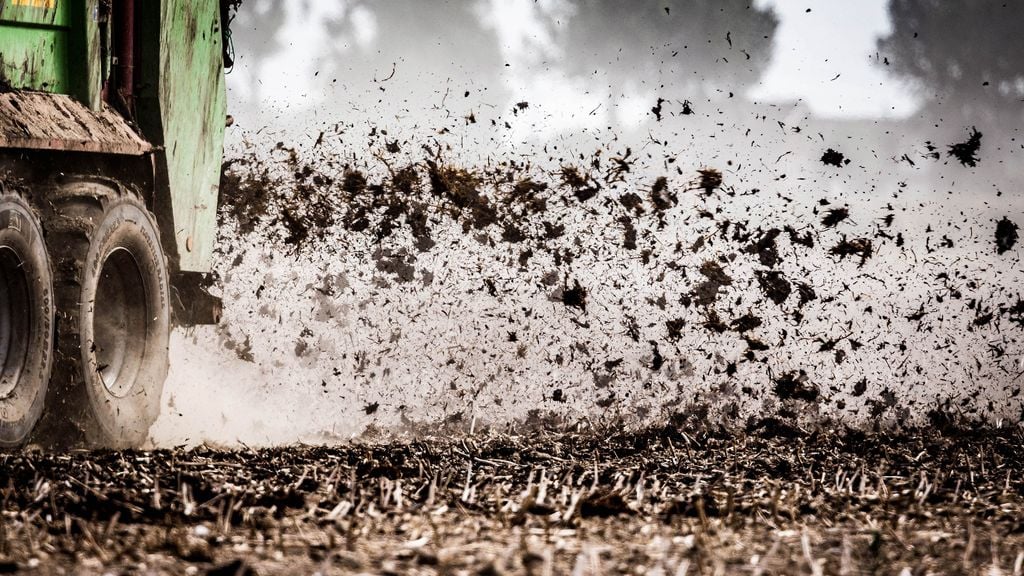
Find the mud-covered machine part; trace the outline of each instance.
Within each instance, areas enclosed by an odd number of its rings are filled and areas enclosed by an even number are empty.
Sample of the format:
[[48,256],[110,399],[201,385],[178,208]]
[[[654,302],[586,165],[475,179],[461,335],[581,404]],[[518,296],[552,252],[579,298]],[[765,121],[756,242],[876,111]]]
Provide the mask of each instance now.
[[159,413],[159,402],[168,369],[168,343],[170,323],[169,292],[166,262],[154,217],[135,193],[109,184],[88,181],[65,184],[51,198],[44,220],[49,251],[54,255],[54,293],[58,312],[56,357],[44,421],[44,438],[51,444],[85,444],[116,447],[135,446],[145,441],[149,429]]
[[52,279],[50,263],[38,217],[22,194],[0,188],[0,415],[0,447],[16,446],[26,439],[41,415],[48,386],[52,356],[54,304],[52,298]]
[[36,441],[53,445],[139,446],[158,414],[167,368],[171,324],[192,325],[219,321],[219,300],[209,295],[225,125],[224,40],[222,17],[238,4],[221,0],[55,0],[36,2],[0,0],[0,448]]

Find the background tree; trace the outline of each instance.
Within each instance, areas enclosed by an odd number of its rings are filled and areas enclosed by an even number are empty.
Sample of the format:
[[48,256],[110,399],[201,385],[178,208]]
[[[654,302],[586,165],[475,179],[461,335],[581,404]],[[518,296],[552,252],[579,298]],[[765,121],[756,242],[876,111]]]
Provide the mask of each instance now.
[[696,88],[709,95],[719,92],[726,98],[729,92],[739,94],[758,79],[771,57],[772,40],[778,23],[773,11],[755,9],[748,0],[648,0],[625,2],[618,0],[593,0],[576,3],[576,12],[567,25],[566,63],[576,74],[585,75],[607,70],[613,94],[619,93],[624,82],[634,77],[687,90]]
[[912,80],[930,101],[930,106],[940,108],[947,118],[952,114],[960,115],[964,122],[989,122],[995,125],[1002,120],[1022,118],[1024,91],[1024,2],[1000,0],[890,0],[889,10],[892,20],[892,34],[878,41],[879,62],[894,73]]

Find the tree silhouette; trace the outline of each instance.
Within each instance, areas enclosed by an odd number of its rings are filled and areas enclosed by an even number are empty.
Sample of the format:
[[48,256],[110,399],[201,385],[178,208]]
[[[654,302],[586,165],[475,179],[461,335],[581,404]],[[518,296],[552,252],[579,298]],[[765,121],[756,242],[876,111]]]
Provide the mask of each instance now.
[[628,2],[617,0],[593,0],[576,3],[576,12],[567,24],[566,62],[576,74],[584,75],[607,71],[614,95],[628,78],[640,78],[686,89],[699,88],[707,95],[718,91],[739,93],[757,80],[770,59],[772,40],[778,22],[773,11],[755,9],[748,0],[648,0]]
[[[501,27],[517,23],[494,22],[482,16],[490,5],[482,0],[455,0],[427,3],[414,0],[338,0],[345,9],[331,12],[342,16],[314,21],[325,40],[309,47],[309,38],[284,38],[283,28],[314,3],[310,0],[289,3],[271,0],[244,0],[234,30],[238,62],[247,68],[252,97],[263,105],[268,84],[277,81],[266,72],[281,69],[280,52],[292,43],[303,48],[302,63],[314,62],[315,77],[309,74],[296,97],[306,92],[320,96],[318,118],[363,116],[433,125],[451,117],[473,117],[482,126],[502,126],[521,90],[520,83],[529,83],[535,73],[541,84],[548,81],[544,73],[553,69],[552,82],[568,81],[589,94],[609,97],[614,108],[629,91],[652,99],[646,108],[664,109],[665,117],[690,114],[689,99],[696,111],[688,120],[690,127],[704,122],[717,131],[714,118],[748,103],[740,96],[758,80],[769,61],[777,20],[771,9],[755,9],[749,0],[669,0],[624,2],[619,0],[562,0],[558,5],[566,10],[545,11],[542,19],[557,50],[510,64],[506,46],[502,46]],[[353,46],[353,11],[359,7],[372,12],[378,26],[372,49]],[[521,99],[542,100],[547,94],[534,92]],[[607,116],[610,126],[623,121],[617,113]]]
[[[429,97],[438,89],[444,93],[446,77],[462,78],[500,68],[501,59],[492,33],[481,26],[474,10],[475,0],[453,0],[449,2],[421,2],[417,0],[303,0],[292,3],[278,0],[244,0],[233,29],[237,58],[253,72],[249,78],[253,94],[260,94],[260,85],[272,80],[263,77],[264,66],[292,42],[306,49],[302,57],[305,62],[314,62],[317,76],[312,82],[312,89],[346,101],[356,99],[384,114],[383,108],[401,108],[403,100]],[[301,17],[315,2],[335,2],[344,9],[337,12],[341,17],[321,18],[309,23],[327,32],[327,41],[309,47],[309,38],[283,38],[282,28],[289,18]],[[358,8],[371,12],[376,21],[376,38],[370,48],[356,46],[353,40],[356,25],[352,17]],[[375,103],[382,97],[379,87],[388,87],[389,93],[380,106]],[[380,83],[396,70],[398,74],[386,84]],[[461,91],[465,87],[461,84],[455,87]]]
[[285,21],[285,3],[274,0],[243,0],[237,9],[232,27],[233,38],[244,45],[246,49],[246,55],[258,61],[263,59],[272,54],[281,48],[281,43],[277,38],[278,32]]
[[931,105],[960,113],[965,121],[992,121],[1010,116],[1020,119],[1024,94],[1024,35],[1020,32],[1024,19],[1024,2],[1000,0],[891,0],[889,7],[893,30],[890,35],[878,41],[879,61],[894,73],[913,80],[931,100]]

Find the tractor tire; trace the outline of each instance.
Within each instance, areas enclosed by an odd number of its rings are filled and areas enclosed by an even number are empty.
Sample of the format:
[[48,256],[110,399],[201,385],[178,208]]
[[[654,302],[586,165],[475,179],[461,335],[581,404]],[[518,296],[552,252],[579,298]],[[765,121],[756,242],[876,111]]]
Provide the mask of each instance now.
[[54,339],[53,326],[54,309],[51,267],[38,217],[22,197],[14,193],[2,193],[0,197],[0,447],[20,446],[32,431],[42,412],[49,382]]
[[78,182],[62,187],[50,201],[50,212],[45,220],[49,248],[54,258],[58,345],[45,418],[51,444],[100,446],[116,448],[137,447],[146,441],[149,429],[159,414],[160,400],[167,373],[170,320],[167,264],[154,217],[136,196],[112,185],[89,182]]

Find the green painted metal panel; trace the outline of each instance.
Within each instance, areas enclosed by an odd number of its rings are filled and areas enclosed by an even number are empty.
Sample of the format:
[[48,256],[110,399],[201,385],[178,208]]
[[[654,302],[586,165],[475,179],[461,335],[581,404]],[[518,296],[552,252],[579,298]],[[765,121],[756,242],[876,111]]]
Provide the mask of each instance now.
[[[219,0],[163,0],[159,5],[159,14],[153,12],[156,2],[145,2],[148,13],[144,13],[142,59],[144,65],[159,62],[159,70],[143,70],[143,86],[139,101],[140,121],[145,135],[164,150],[158,154],[158,169],[164,173],[169,190],[170,210],[158,208],[158,217],[173,216],[173,233],[181,270],[203,272],[210,271],[216,234],[216,213],[226,114],[226,99],[223,68]],[[145,30],[153,29],[157,16],[159,20],[159,44]]]
[[100,27],[98,20],[99,4],[100,0],[71,0],[68,16],[72,26],[69,45],[69,65],[71,85],[71,93],[92,110],[97,111],[101,110],[101,96]]
[[65,94],[70,88],[70,80],[67,66],[68,34],[66,30],[58,29],[24,27],[17,24],[0,23],[0,77],[14,88],[24,88]]
[[68,65],[68,45],[71,21],[71,2],[52,0],[0,0],[0,78],[13,87],[60,93],[68,91],[71,84]]
[[100,110],[100,90],[98,0],[0,0],[0,79],[15,88],[73,95],[94,110]]

